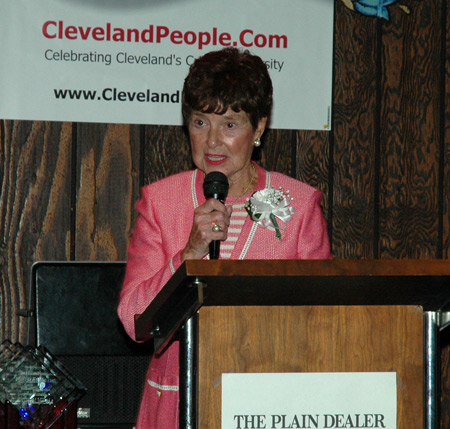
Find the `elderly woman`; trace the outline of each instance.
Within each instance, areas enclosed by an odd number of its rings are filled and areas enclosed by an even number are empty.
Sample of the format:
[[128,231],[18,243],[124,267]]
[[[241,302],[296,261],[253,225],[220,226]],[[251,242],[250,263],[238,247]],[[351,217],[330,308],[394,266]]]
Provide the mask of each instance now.
[[[220,51],[208,53],[194,62],[184,83],[182,103],[183,116],[189,133],[195,170],[176,174],[144,187],[137,208],[139,213],[129,248],[127,268],[118,309],[119,315],[129,335],[134,338],[134,315],[144,310],[185,259],[207,259],[211,241],[220,240],[220,259],[323,259],[331,257],[326,226],[321,208],[322,193],[303,183],[276,172],[268,172],[252,161],[253,148],[259,146],[272,106],[272,84],[266,67],[260,58],[234,48],[227,48]],[[179,346],[177,341],[173,341],[162,354],[153,356],[146,379],[137,425],[138,429],[178,429],[178,392]],[[218,199],[206,198],[202,189],[205,175],[213,171],[223,173],[229,181],[228,195],[223,205]],[[274,211],[266,211],[267,207],[275,207]]]

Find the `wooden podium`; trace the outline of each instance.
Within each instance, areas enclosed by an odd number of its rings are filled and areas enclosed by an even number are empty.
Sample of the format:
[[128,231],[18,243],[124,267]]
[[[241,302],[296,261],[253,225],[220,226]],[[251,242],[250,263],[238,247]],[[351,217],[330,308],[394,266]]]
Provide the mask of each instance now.
[[450,305],[450,260],[374,260],[242,261],[186,261],[174,275],[143,314],[136,316],[136,331],[140,340],[154,339],[156,350],[160,350],[176,333],[180,340],[180,428],[217,429],[221,427],[221,374],[226,373],[323,372],[397,372],[397,429],[437,429],[439,424],[439,349],[438,344],[439,330],[446,327]]

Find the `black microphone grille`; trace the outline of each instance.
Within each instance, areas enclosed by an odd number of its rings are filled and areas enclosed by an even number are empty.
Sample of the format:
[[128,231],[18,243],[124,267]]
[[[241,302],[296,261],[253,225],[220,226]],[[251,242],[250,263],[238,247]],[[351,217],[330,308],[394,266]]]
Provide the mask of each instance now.
[[227,195],[229,187],[229,183],[227,178],[222,172],[214,171],[207,174],[204,179],[203,188],[205,196],[209,196],[215,194],[222,194]]

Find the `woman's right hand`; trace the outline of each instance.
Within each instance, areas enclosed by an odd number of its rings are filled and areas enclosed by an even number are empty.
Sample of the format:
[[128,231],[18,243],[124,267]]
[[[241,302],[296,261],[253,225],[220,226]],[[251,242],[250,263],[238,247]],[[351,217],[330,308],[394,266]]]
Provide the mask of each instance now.
[[[209,251],[209,244],[214,240],[224,240],[227,238],[228,226],[229,228],[232,206],[226,206],[214,198],[210,198],[203,204],[194,210],[193,226],[187,243],[181,254],[182,261],[189,259],[202,259]],[[220,230],[216,232],[213,229],[214,224],[219,226]]]

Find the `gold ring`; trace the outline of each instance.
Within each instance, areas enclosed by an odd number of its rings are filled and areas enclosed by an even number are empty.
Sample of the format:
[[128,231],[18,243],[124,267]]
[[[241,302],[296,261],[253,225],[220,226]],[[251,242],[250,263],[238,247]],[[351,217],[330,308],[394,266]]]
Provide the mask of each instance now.
[[217,223],[213,222],[212,225],[212,231],[215,232],[220,232],[221,230],[221,228]]

